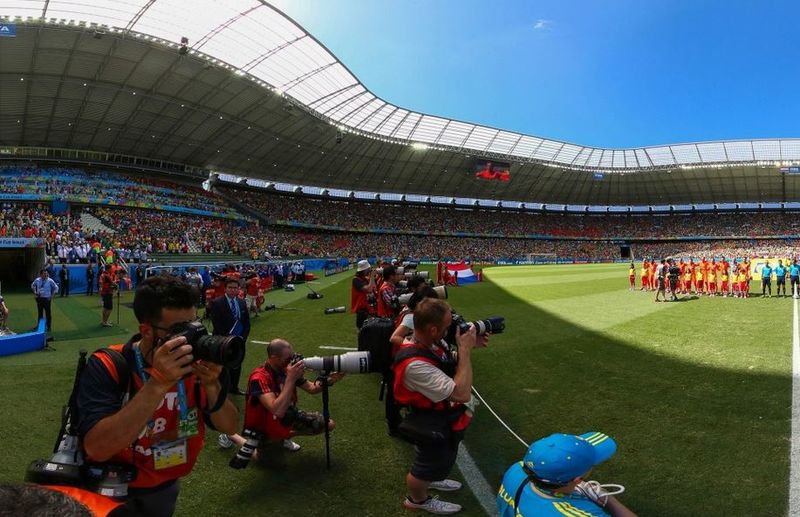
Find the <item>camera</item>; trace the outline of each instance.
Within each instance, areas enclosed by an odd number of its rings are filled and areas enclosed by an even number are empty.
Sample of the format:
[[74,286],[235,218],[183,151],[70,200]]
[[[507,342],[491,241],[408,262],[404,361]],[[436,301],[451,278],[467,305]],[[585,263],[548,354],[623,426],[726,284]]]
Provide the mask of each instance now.
[[304,361],[305,366],[310,369],[323,372],[364,373],[371,373],[371,356],[369,352],[361,351],[356,352],[348,352],[344,354],[332,356],[319,356],[306,358]]
[[346,313],[346,307],[344,306],[338,306],[340,307],[327,308],[324,310],[324,314]]
[[201,322],[194,321],[192,322],[184,322],[176,324],[170,328],[170,335],[165,340],[183,336],[192,347],[192,354],[195,359],[205,360],[231,368],[240,366],[244,358],[245,346],[244,340],[238,336],[221,336],[209,335],[207,330]]
[[485,319],[468,322],[460,315],[453,311],[451,311],[452,317],[452,325],[456,326],[460,333],[467,332],[471,326],[475,326],[477,335],[483,335],[487,333],[498,334],[503,332],[505,328],[504,317],[498,316],[493,316]]
[[261,433],[246,428],[242,433],[242,437],[246,440],[229,463],[229,467],[236,469],[242,469],[246,468],[252,458],[253,453],[256,451],[261,441],[265,436]]
[[294,365],[305,358],[303,355],[297,352],[294,352],[290,357],[290,365]]
[[[415,292],[407,292],[398,296],[398,302],[403,305],[408,305],[411,299]],[[437,286],[432,289],[436,291],[438,298],[446,300],[448,298],[448,294],[446,286]]]

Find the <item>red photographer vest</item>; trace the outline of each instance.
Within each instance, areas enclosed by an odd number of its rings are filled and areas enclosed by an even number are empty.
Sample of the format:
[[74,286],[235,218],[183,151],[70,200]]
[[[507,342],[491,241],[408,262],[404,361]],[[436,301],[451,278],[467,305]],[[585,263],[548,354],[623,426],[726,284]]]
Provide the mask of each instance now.
[[463,404],[455,403],[445,400],[435,403],[420,393],[407,389],[404,384],[405,368],[414,361],[421,361],[432,365],[452,378],[455,372],[448,372],[444,362],[447,357],[447,352],[437,348],[435,352],[423,345],[407,341],[402,344],[396,356],[394,367],[394,391],[393,395],[398,404],[426,411],[460,412],[458,419],[454,421],[450,428],[454,431],[463,431],[469,424],[472,418],[464,412]]
[[370,306],[367,300],[367,293],[355,287],[355,282],[356,278],[361,278],[368,286],[368,281],[360,277],[354,277],[351,283],[351,312],[355,313],[361,310],[370,310]]
[[391,296],[394,296],[395,286],[385,281],[381,286],[378,292],[377,305],[377,314],[379,317],[394,318],[396,314],[395,309],[384,302],[384,293],[389,292]]
[[75,487],[55,485],[44,485],[43,488],[60,492],[77,501],[90,510],[95,517],[105,517],[123,503],[107,497]]
[[[156,470],[151,446],[161,442],[177,439],[180,419],[180,412],[178,400],[177,387],[173,386],[164,398],[137,439],[129,446],[109,459],[108,463],[133,464],[137,470],[137,478],[128,486],[136,488],[148,488],[157,486],[165,482],[185,476],[190,473],[203,446],[205,430],[201,407],[206,407],[205,392],[199,389],[196,376],[190,375],[183,380],[185,388],[188,408],[190,413],[195,411],[198,422],[198,434],[186,439],[187,453],[185,463],[164,469]],[[115,382],[119,383],[119,375],[112,358],[103,352],[94,354],[103,364]],[[135,367],[130,367],[131,397],[142,388],[144,384]],[[123,343],[108,347],[123,355]],[[199,392],[201,400],[196,400]]]

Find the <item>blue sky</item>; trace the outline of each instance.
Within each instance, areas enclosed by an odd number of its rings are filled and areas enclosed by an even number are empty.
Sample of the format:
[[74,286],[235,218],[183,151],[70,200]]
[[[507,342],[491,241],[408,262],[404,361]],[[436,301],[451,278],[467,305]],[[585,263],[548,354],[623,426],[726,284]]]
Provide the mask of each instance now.
[[725,139],[781,137],[800,137],[800,0],[737,1],[634,0],[492,0],[277,0],[272,2],[327,46],[372,92],[386,100],[414,110],[586,145],[624,147]]

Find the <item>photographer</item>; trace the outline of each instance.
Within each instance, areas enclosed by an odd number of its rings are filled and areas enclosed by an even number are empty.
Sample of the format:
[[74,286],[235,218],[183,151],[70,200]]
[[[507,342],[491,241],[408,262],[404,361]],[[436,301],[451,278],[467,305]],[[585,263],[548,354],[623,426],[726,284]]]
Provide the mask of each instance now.
[[119,380],[122,375],[111,355],[98,352],[91,356],[81,377],[77,398],[79,413],[78,428],[89,463],[112,463],[130,465],[137,469],[137,477],[129,486],[127,499],[145,516],[169,516],[173,514],[179,490],[179,479],[191,471],[202,448],[206,424],[222,432],[234,433],[238,425],[238,409],[225,395],[219,380],[222,365],[204,361],[195,361],[192,354],[193,348],[184,337],[171,338],[170,330],[173,326],[197,320],[197,292],[178,279],[158,276],[147,279],[136,291],[133,303],[134,312],[139,323],[139,332],[125,344],[109,347],[124,357],[129,380],[127,391],[120,388]]
[[396,286],[402,277],[397,272],[397,267],[390,265],[383,268],[383,282],[378,290],[377,303],[377,316],[394,319],[396,318],[400,310],[400,305],[397,299],[396,292]]
[[531,443],[523,460],[512,465],[505,473],[497,498],[497,506],[500,517],[594,516],[637,517],[605,489],[611,485],[602,486],[595,481],[586,481],[593,468],[609,459],[616,452],[617,446],[612,438],[602,433],[595,432],[580,435],[554,434]]
[[102,300],[102,318],[101,325],[104,327],[111,327],[112,325],[108,320],[113,308],[113,293],[118,288],[113,271],[113,267],[111,264],[107,264],[99,279],[99,290],[98,290]]
[[365,258],[357,263],[357,270],[351,285],[351,312],[356,314],[356,327],[360,329],[366,319],[376,312],[374,303],[376,288],[375,276],[369,263]]
[[[322,393],[322,381],[309,381],[303,377],[305,366],[303,360],[295,356],[291,343],[276,337],[267,346],[267,361],[253,370],[249,378],[245,406],[244,429],[261,432],[267,441],[274,442],[281,441],[284,448],[293,452],[297,451],[302,447],[290,439],[294,436],[303,435],[316,435],[324,432],[324,419],[321,413],[304,411],[297,408],[297,387],[310,394]],[[328,385],[331,386],[340,380],[344,374],[333,373],[328,376]],[[229,438],[239,447],[246,442],[240,435],[234,435]],[[329,430],[333,430],[335,425],[333,420],[329,420]],[[226,448],[231,446],[220,439],[220,445]]]
[[[472,378],[471,352],[473,348],[486,347],[488,335],[478,336],[474,324],[464,333],[456,333],[457,359],[442,343],[452,324],[452,311],[446,301],[435,299],[424,299],[416,307],[413,318],[414,328],[413,336],[404,342],[397,354],[394,366],[394,396],[398,403],[409,406],[410,412],[400,429],[412,427],[418,436],[415,448],[416,458],[406,479],[409,494],[403,502],[404,508],[419,509],[438,514],[452,514],[462,510],[460,505],[443,501],[428,495],[429,489],[448,491],[458,490],[462,485],[457,481],[446,479],[456,460],[458,446],[471,419],[471,414],[464,405],[471,400]],[[431,437],[443,435],[446,439],[440,440]]]

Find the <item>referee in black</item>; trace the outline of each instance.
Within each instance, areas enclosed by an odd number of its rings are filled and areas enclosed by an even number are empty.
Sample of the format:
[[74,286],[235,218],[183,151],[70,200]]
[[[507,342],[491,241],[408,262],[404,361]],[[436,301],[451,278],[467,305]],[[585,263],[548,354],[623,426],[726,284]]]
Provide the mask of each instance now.
[[675,264],[674,259],[671,257],[667,259],[668,269],[668,279],[670,287],[671,301],[678,301],[677,292],[677,286],[680,275],[680,267]]
[[52,324],[51,302],[54,295],[59,289],[56,283],[49,275],[46,269],[41,269],[39,277],[35,279],[31,285],[32,290],[36,297],[37,309],[38,313],[37,324],[42,318],[43,312],[46,316],[46,331],[50,333]]

